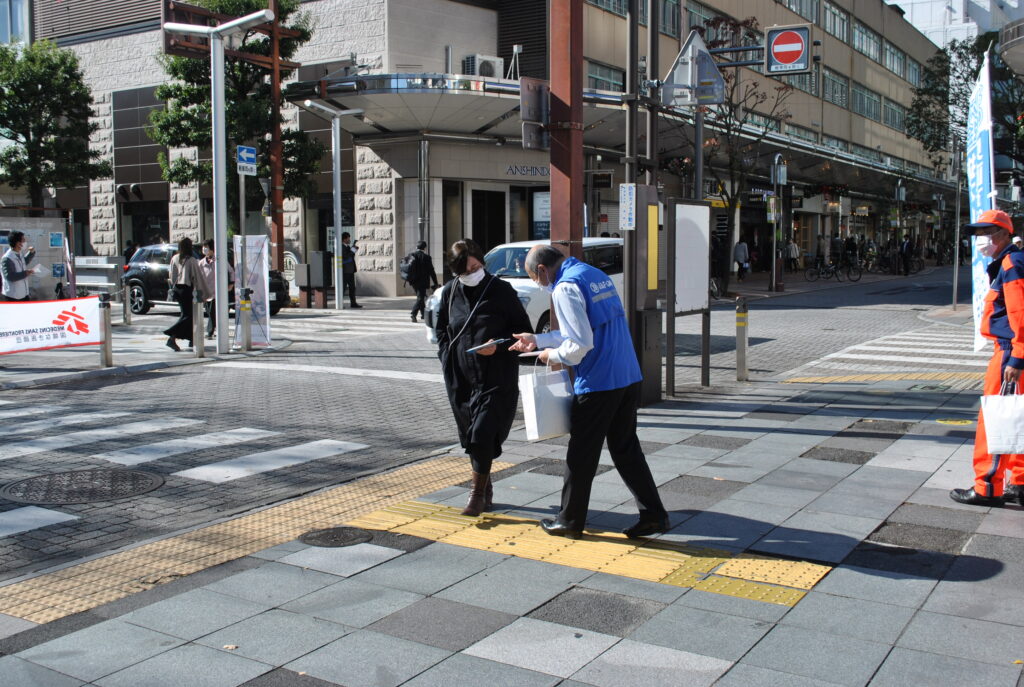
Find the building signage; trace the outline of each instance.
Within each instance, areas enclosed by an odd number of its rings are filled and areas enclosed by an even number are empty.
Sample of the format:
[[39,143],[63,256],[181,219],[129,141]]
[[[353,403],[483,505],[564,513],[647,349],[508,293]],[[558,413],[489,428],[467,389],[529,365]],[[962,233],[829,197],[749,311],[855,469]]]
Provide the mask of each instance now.
[[[968,185],[970,216],[971,222],[976,221],[982,212],[995,207],[995,191],[993,182],[995,178],[992,133],[991,100],[988,57],[986,53],[976,84],[970,96],[966,133],[966,170]],[[986,346],[986,340],[980,333],[980,324],[984,307],[984,300],[989,288],[987,266],[991,260],[980,253],[972,243],[972,275],[973,291],[972,295],[975,330],[974,349],[979,352]]]
[[624,183],[619,185],[619,229],[622,231],[631,231],[636,229],[636,183]]
[[44,350],[59,348],[94,345],[101,343],[103,335],[100,318],[99,299],[96,295],[84,298],[61,300],[0,303],[0,354]]
[[811,66],[810,47],[810,25],[801,25],[800,26],[776,27],[769,29],[766,34],[765,65],[768,75],[798,73],[810,71]]
[[255,147],[243,146],[237,146],[236,156],[237,164],[237,173],[240,175],[254,176],[258,173],[256,164],[257,158],[257,152]]
[[546,166],[536,165],[530,165],[508,164],[506,170],[506,176],[523,177],[539,177],[546,178],[550,176],[550,168]]
[[532,234],[532,238],[536,240],[550,239],[550,221],[551,217],[550,204],[550,192],[535,192],[532,197],[533,211]]

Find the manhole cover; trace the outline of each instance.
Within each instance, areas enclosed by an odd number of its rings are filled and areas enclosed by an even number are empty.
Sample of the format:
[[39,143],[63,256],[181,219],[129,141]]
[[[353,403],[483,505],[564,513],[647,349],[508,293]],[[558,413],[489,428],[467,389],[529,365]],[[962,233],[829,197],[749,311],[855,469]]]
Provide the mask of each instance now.
[[165,482],[162,476],[142,471],[115,469],[94,469],[88,470],[49,474],[23,479],[0,488],[0,498],[19,503],[42,505],[76,504],[115,500],[145,494],[158,488]]
[[307,532],[299,537],[299,541],[310,546],[321,547],[344,547],[371,541],[373,535],[368,531],[363,529],[351,527],[336,527]]

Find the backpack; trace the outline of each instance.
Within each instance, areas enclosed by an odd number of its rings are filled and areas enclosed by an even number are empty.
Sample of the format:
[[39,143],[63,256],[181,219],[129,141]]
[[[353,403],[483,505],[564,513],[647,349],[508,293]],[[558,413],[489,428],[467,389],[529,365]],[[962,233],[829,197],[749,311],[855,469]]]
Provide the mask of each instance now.
[[405,282],[411,283],[417,280],[419,276],[419,259],[415,251],[407,255],[400,261],[399,270],[400,275]]

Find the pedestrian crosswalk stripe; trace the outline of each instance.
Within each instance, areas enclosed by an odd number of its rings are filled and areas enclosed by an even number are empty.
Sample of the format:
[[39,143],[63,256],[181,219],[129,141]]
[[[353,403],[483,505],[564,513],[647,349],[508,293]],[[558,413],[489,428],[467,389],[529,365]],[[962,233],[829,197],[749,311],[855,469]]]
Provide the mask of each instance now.
[[44,420],[40,420],[23,423],[9,430],[5,430],[5,435],[38,434],[62,427],[114,419],[130,415],[130,412],[116,411],[109,412],[79,413],[61,416]]
[[960,354],[968,356],[984,357],[987,358],[991,356],[986,352],[963,351],[962,349],[952,349],[938,348],[934,346],[930,346],[926,349],[922,349],[917,347],[909,351],[907,347],[867,345],[861,345],[853,349],[859,351],[875,351],[898,352],[929,353],[933,352],[944,355]]
[[22,442],[8,443],[0,447],[0,460],[87,444],[119,438],[128,435],[183,428],[192,425],[202,423],[202,420],[172,417],[158,420],[148,420],[102,428],[69,433],[55,436],[45,436]]
[[105,460],[127,466],[149,462],[188,452],[247,442],[279,435],[279,432],[249,428],[238,428],[230,430],[168,440],[105,453],[95,454],[92,458]]
[[443,383],[444,379],[441,374],[433,374],[401,371],[310,365],[296,364],[298,365],[237,361],[218,363],[211,363],[208,367],[222,367],[236,369],[274,370],[288,372],[306,372],[318,374],[330,374],[365,377],[370,377],[438,383]]
[[36,506],[25,506],[0,513],[0,538],[60,523],[79,519],[79,517]]
[[175,476],[217,483],[222,483],[298,464],[368,448],[366,444],[332,440],[320,440],[299,445],[253,454],[172,473]]
[[67,409],[65,406],[29,406],[16,409],[0,411],[0,420],[30,416],[61,412]]
[[985,367],[989,364],[985,361],[978,361],[955,359],[932,358],[911,356],[899,356],[860,354],[841,352],[825,356],[826,359],[854,359],[880,361],[886,361],[906,363],[922,363],[948,365],[973,366]]

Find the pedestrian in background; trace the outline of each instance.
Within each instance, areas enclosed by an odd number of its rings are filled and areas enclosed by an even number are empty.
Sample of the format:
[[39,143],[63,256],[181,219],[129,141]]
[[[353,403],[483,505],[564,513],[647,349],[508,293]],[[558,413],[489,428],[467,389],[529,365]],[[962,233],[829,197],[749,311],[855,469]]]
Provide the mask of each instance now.
[[358,247],[351,240],[350,232],[343,232],[342,237],[342,258],[343,288],[348,292],[350,303],[350,307],[354,309],[360,309],[363,307],[356,302],[355,287],[355,275],[357,271],[357,266],[355,257]]
[[[1001,210],[988,210],[980,214],[977,222],[965,226],[965,230],[972,231],[976,238],[976,248],[982,255],[993,258],[987,269],[991,287],[986,295],[984,313],[980,328],[981,334],[995,343],[994,352],[985,374],[983,395],[999,395],[1005,383],[1016,393],[1021,393],[1019,382],[1024,362],[1024,251],[1013,245],[1010,238],[1014,230],[1010,217]],[[969,505],[1001,506],[1004,500],[1017,500],[1024,506],[1024,454],[993,455],[988,452],[983,414],[979,410],[973,458],[975,478],[973,488],[953,489],[949,496],[955,501]],[[1004,486],[1004,478],[1009,472],[1009,483]]]
[[29,246],[24,254],[26,240],[23,231],[12,231],[8,237],[8,248],[0,259],[0,276],[2,276],[2,295],[4,301],[28,301],[30,296],[29,287],[29,277],[40,269],[39,265],[28,270],[28,264],[32,262],[35,257],[34,247]]
[[170,282],[173,299],[178,303],[180,310],[179,319],[163,333],[169,337],[165,345],[175,351],[181,351],[175,339],[184,339],[188,341],[188,347],[193,347],[194,325],[193,326],[192,306],[194,290],[200,283],[198,263],[193,253],[193,244],[191,238],[182,238],[178,244],[178,251],[172,258],[170,264]]
[[750,253],[746,243],[741,237],[734,247],[733,254],[733,259],[737,264],[737,278],[740,283],[744,280],[750,260]]
[[911,259],[914,252],[914,245],[910,238],[909,234],[905,234],[899,248],[899,256],[901,268],[903,276],[909,276]]
[[[206,339],[213,339],[216,326],[216,268],[215,243],[212,238],[204,242],[202,250],[203,256],[198,262],[198,272],[199,276],[198,285],[204,304],[204,315],[206,319]],[[230,264],[227,264],[229,289],[235,278],[234,271]]]
[[438,282],[436,273],[431,256],[426,253],[427,241],[418,241],[416,250],[411,254],[412,260],[407,281],[411,287],[415,290],[417,299],[411,311],[411,322],[417,322],[417,313],[423,318],[425,314],[425,306],[428,287],[437,288]]
[[560,512],[555,519],[543,519],[540,524],[547,534],[579,538],[586,523],[592,485],[606,438],[614,466],[633,496],[639,509],[639,521],[622,532],[632,539],[669,530],[669,520],[639,441],[636,428],[642,376],[622,304],[611,278],[599,269],[571,257],[567,258],[553,246],[541,244],[531,249],[526,260],[527,273],[540,287],[552,293],[552,304],[560,329],[544,334],[533,334],[527,329],[514,335],[517,340],[510,350],[525,352],[543,348],[537,359],[542,363],[573,366],[574,392],[570,413],[570,431]]
[[464,515],[476,516],[491,507],[492,495],[490,472],[493,460],[499,456],[515,417],[518,401],[518,358],[506,346],[488,346],[473,353],[469,349],[497,340],[510,340],[514,332],[530,328],[530,320],[510,283],[485,272],[483,251],[473,240],[465,239],[453,243],[448,263],[456,278],[446,284],[441,293],[440,306],[435,327],[444,379],[462,447],[469,453],[472,470],[472,487]]
[[126,241],[126,246],[124,250],[123,255],[126,263],[130,261],[131,257],[135,254],[137,248],[131,239]]
[[800,254],[799,249],[794,240],[790,238],[787,244],[786,251],[786,256],[789,269],[790,272],[796,272],[799,268],[799,260]]

